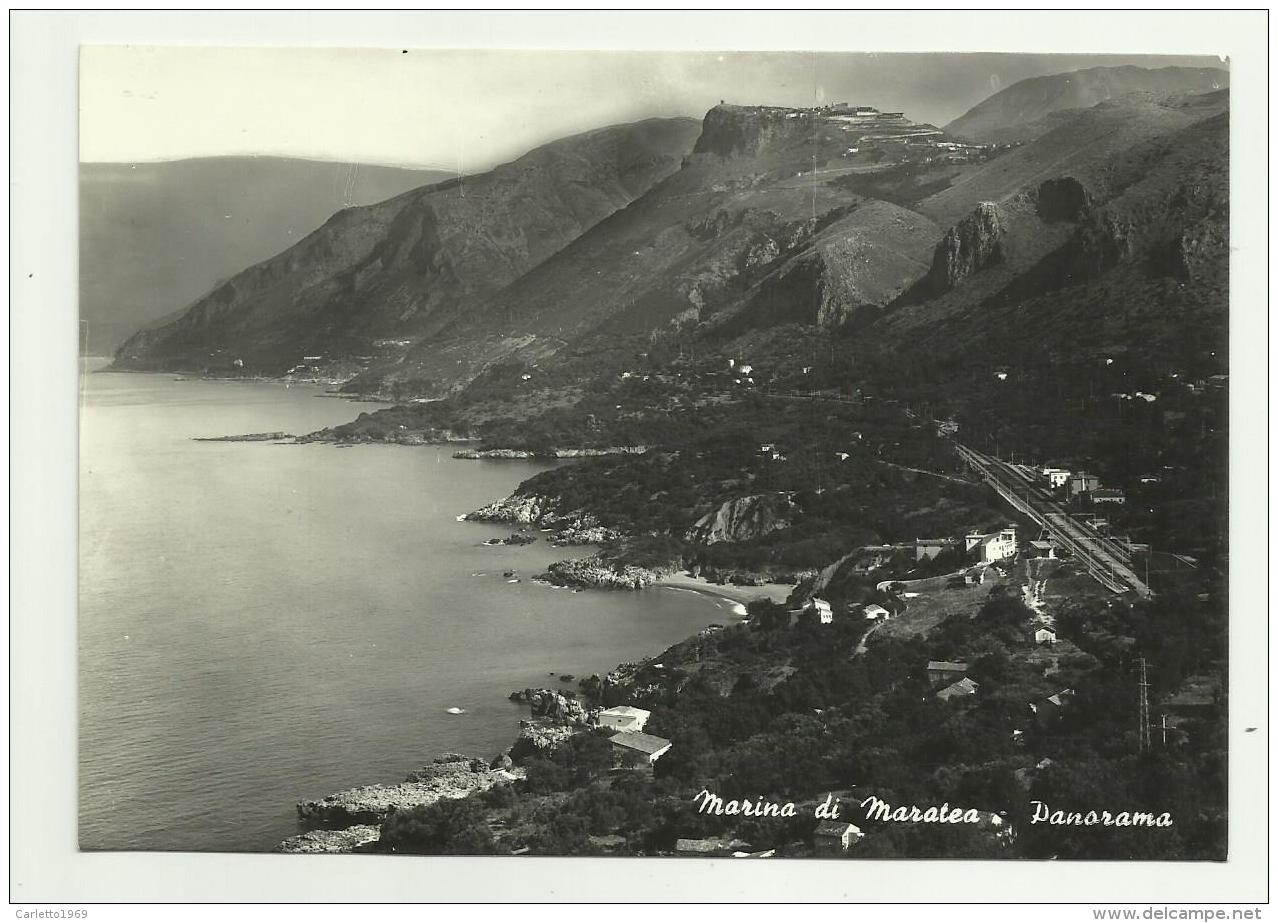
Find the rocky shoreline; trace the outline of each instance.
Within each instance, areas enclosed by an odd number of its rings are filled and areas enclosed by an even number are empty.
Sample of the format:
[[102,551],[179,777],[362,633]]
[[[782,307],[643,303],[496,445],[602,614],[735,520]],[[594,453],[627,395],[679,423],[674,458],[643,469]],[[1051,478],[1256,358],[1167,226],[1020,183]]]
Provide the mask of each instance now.
[[[493,760],[447,753],[421,769],[410,772],[402,783],[360,786],[296,804],[299,823],[307,829],[279,843],[275,851],[286,853],[349,853],[367,851],[379,840],[381,825],[392,812],[429,805],[446,798],[459,798],[524,779],[525,771],[516,763],[547,754],[575,733],[592,725],[592,709],[573,695],[552,689],[526,689],[512,693],[510,699],[530,705],[531,717],[520,721],[518,733],[510,747]],[[676,565],[661,569],[635,566],[597,552],[589,557],[552,563],[546,573],[532,579],[556,585],[600,589],[636,590],[656,585],[674,586],[718,596],[740,604],[743,587],[721,591],[697,578],[681,575]],[[594,516],[583,511],[559,512],[557,498],[515,493],[460,518],[465,521],[501,522],[553,531],[554,544],[593,544],[622,538],[617,532],[600,526]],[[646,662],[620,664],[608,677],[609,683],[627,682]],[[507,538],[489,540],[498,544],[521,543],[536,539],[521,530]]]
[[529,704],[532,718],[519,721],[519,731],[510,747],[492,760],[452,753],[440,756],[423,768],[410,772],[402,783],[360,786],[317,798],[296,803],[298,822],[307,829],[280,842],[274,852],[302,854],[339,854],[360,852],[378,841],[382,822],[395,810],[409,810],[447,799],[461,798],[524,779],[526,771],[515,762],[546,754],[591,723],[591,712],[579,699],[554,690],[529,688],[511,693],[511,700]]
[[578,448],[556,449],[540,451],[524,449],[500,448],[465,450],[454,453],[454,458],[475,460],[494,459],[530,459],[537,458],[560,459],[588,458],[618,455],[634,455],[643,454],[650,450],[650,446],[614,446],[603,448]]
[[557,545],[596,545],[618,540],[623,537],[617,530],[602,526],[594,515],[583,510],[559,512],[560,499],[531,494],[517,493],[493,502],[462,517],[464,521],[506,523],[533,526],[552,533],[551,543]]
[[272,432],[270,433],[258,433],[238,435],[232,435],[213,437],[192,437],[192,441],[213,442],[269,442],[292,441],[296,439],[294,435],[282,432]]
[[600,553],[588,557],[555,562],[549,565],[547,572],[534,579],[557,586],[618,590],[636,590],[655,585],[675,571],[674,567],[667,570],[656,570],[606,559]]
[[514,766],[508,754],[503,754],[494,761],[454,754],[445,754],[428,765],[409,773],[404,782],[361,786],[334,793],[319,799],[302,800],[296,807],[299,823],[311,829],[284,840],[275,850],[281,852],[349,852],[362,845],[375,841],[381,824],[392,811],[429,805],[443,799],[460,798],[524,778],[524,771]]

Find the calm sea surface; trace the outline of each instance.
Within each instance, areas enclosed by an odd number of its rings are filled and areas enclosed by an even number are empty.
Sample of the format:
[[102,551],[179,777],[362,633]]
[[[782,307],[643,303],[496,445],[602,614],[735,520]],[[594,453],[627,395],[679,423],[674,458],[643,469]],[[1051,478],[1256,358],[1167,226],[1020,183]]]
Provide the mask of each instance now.
[[[278,431],[300,434],[343,421],[375,406],[322,397],[312,386],[179,380],[168,374],[87,374],[81,419],[80,654],[80,845],[92,849],[264,850],[296,831],[294,802],[360,784],[401,781],[406,772],[449,750],[491,757],[512,741],[522,711],[505,697],[513,689],[550,682],[549,672],[588,675],[649,654],[731,613],[727,604],[687,591],[656,589],[638,593],[568,592],[526,580],[551,561],[582,549],[481,546],[509,528],[456,522],[455,517],[502,495],[547,465],[528,461],[455,461],[449,448],[196,442],[191,437]],[[516,570],[525,580],[508,584],[504,570]]]

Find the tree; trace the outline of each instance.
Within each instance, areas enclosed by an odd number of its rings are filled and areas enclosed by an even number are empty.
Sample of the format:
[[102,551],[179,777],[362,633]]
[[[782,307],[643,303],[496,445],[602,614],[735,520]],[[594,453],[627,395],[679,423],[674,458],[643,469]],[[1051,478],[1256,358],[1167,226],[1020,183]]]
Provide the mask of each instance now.
[[484,855],[497,853],[496,844],[487,826],[485,815],[478,804],[470,798],[458,799],[445,798],[432,804],[392,812],[382,824],[380,844],[386,851],[397,853],[443,855]]
[[526,763],[526,777],[523,784],[525,790],[534,793],[543,794],[567,789],[570,783],[570,778],[568,770],[557,762],[542,758],[533,758]]

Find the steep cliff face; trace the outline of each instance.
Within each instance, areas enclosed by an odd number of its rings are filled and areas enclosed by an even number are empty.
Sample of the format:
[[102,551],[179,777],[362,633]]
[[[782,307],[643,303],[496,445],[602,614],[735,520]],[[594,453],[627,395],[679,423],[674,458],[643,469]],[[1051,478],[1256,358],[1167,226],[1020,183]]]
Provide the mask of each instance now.
[[766,494],[743,497],[727,501],[716,510],[700,518],[686,533],[687,540],[707,545],[723,542],[740,542],[755,539],[790,526],[794,507],[791,498],[785,494]]
[[938,295],[949,291],[965,279],[999,262],[1003,256],[1003,242],[1007,231],[1002,211],[995,203],[983,202],[969,216],[946,232],[934,251],[931,267],[920,288],[929,295]]
[[1034,343],[1060,363],[1121,345],[1132,355],[1159,356],[1163,350],[1225,350],[1228,300],[1229,114],[1217,110],[1223,99],[1214,94],[1156,120],[1147,105],[1134,106],[1133,119],[1140,131],[1122,123],[1116,103],[1095,115],[1112,132],[1093,136],[1112,145],[1116,132],[1127,132],[1135,142],[1086,161],[1072,157],[1069,172],[1036,181],[1000,202],[1008,225],[1003,247],[1004,259],[939,296],[904,304],[871,333],[938,361],[955,361],[978,345],[986,362],[1024,362],[1025,343]]
[[701,134],[694,148],[694,154],[713,154],[721,156],[756,156],[811,136],[812,128],[810,119],[802,116],[796,117],[781,110],[756,107],[730,105],[721,103],[705,115]]
[[797,252],[779,261],[750,292],[739,312],[724,326],[727,333],[737,333],[749,327],[764,327],[790,323],[810,324],[833,330],[856,325],[875,316],[926,270],[939,229],[931,220],[907,209],[884,201],[866,201],[851,207],[817,229]]
[[281,373],[308,357],[373,359],[401,356],[404,342],[432,335],[677,170],[698,129],[693,120],[672,119],[607,128],[554,142],[489,172],[419,189],[371,207],[343,210],[294,247],[225,281],[170,324],[133,337],[117,353],[117,366],[133,368],[183,368]]

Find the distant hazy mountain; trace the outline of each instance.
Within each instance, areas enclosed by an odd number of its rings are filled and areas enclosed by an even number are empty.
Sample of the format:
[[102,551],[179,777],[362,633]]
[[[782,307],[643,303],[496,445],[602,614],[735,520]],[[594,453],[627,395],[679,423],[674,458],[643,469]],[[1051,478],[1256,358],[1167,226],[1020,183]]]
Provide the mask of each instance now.
[[119,351],[117,364],[134,367],[229,368],[239,358],[248,369],[281,373],[308,355],[338,358],[360,357],[395,348],[384,340],[425,336],[469,310],[678,169],[698,131],[692,119],[656,119],[594,131],[550,143],[492,171],[413,191],[376,205],[338,211],[318,230],[274,258],[244,270],[200,298],[177,321],[132,337]]
[[450,175],[443,172],[269,157],[223,157],[140,164],[86,163],[80,169],[80,309],[90,353],[108,354],[130,334],[181,309],[222,279],[297,243],[343,206],[375,203]]
[[986,99],[946,126],[946,132],[966,139],[988,143],[1001,143],[1030,140],[1051,131],[1065,119],[1100,102],[1131,93],[1151,93],[1159,95],[1200,94],[1229,87],[1229,72],[1223,69],[1172,67],[1149,69],[1132,66],[1094,68],[1022,80]]

